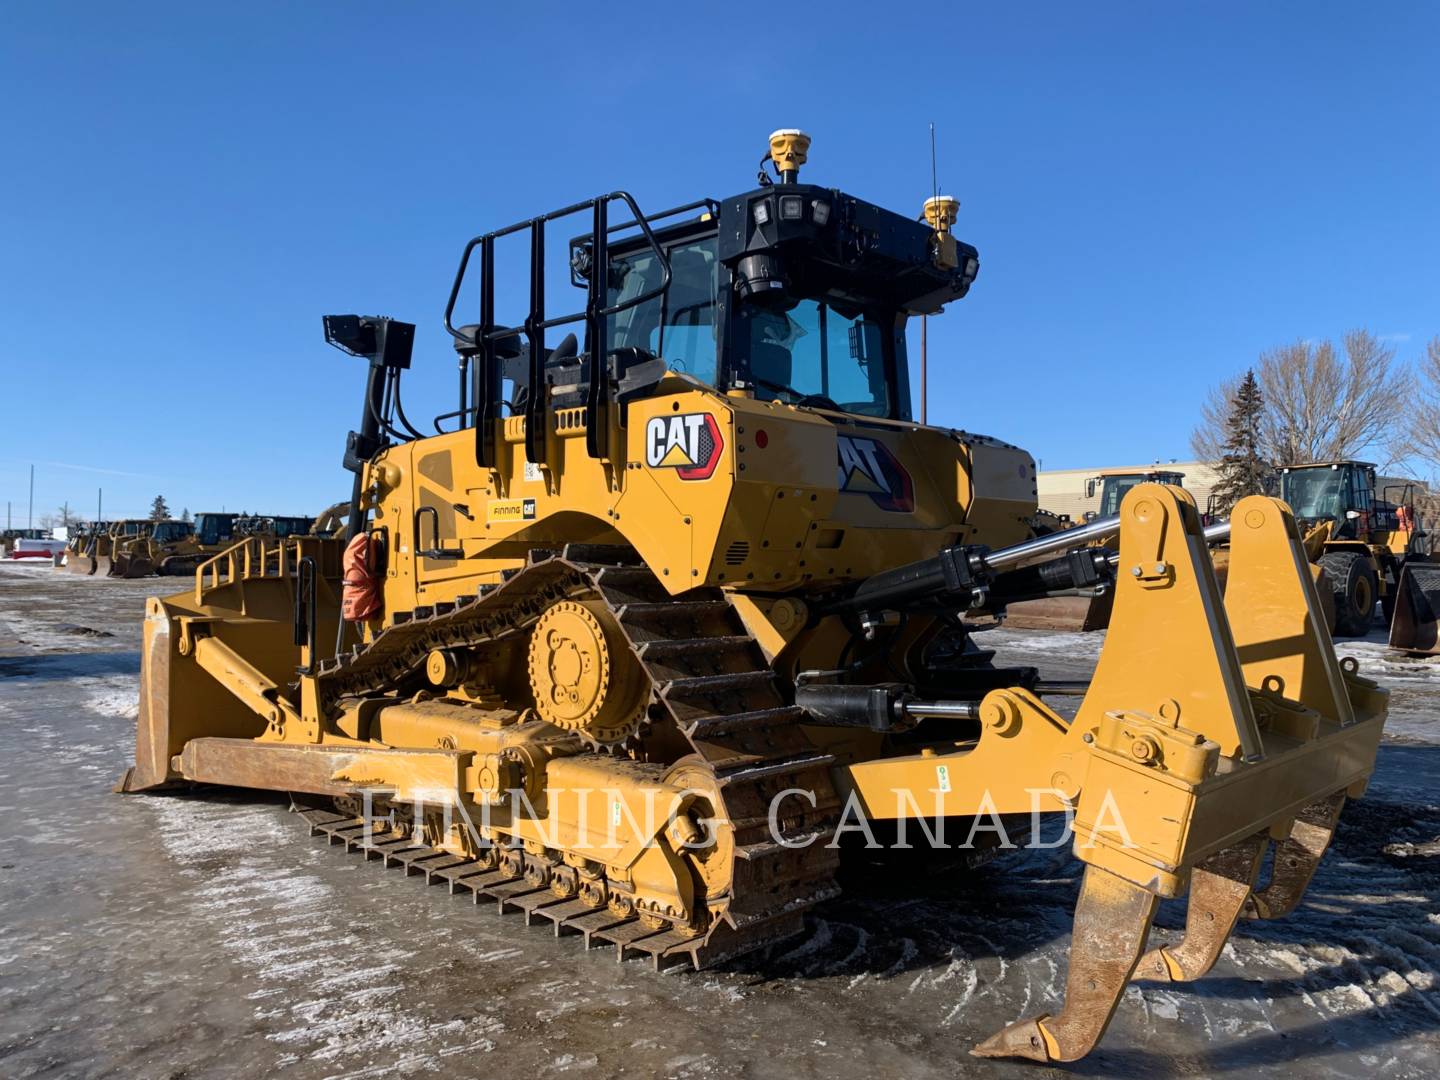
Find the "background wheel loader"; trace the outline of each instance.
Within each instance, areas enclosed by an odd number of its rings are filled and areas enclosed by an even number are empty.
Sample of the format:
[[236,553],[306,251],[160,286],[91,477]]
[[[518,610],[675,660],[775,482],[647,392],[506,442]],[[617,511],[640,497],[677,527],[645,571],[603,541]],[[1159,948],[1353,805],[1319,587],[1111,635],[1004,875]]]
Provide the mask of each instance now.
[[[1066,631],[1088,631],[1104,629],[1108,626],[1113,602],[1113,591],[1103,588],[1071,596],[1056,596],[1009,605],[1004,624],[1017,629],[1046,629]],[[1116,519],[1124,496],[1132,487],[1149,482],[1183,486],[1183,473],[1166,470],[1107,470],[1086,481],[1086,498],[1098,498],[1098,510],[1085,512],[1084,520],[1092,521],[1098,518]],[[1063,520],[1042,510],[1033,519],[1036,535],[1046,535],[1061,528],[1073,528],[1076,524],[1068,516]],[[1113,539],[1113,533],[1096,542]]]
[[[1378,599],[1387,625],[1394,623],[1407,567],[1428,562],[1429,542],[1416,510],[1413,488],[1410,484],[1391,485],[1377,498],[1376,467],[1371,463],[1351,460],[1285,467],[1280,470],[1280,495],[1292,508],[1304,532],[1304,543],[1309,557],[1323,570],[1333,595],[1335,636],[1364,636],[1373,627]],[[1392,646],[1407,647],[1427,631],[1434,640],[1434,616],[1416,618],[1428,578],[1417,576],[1409,590],[1413,596],[1400,620],[1400,639],[1392,628]]]
[[[450,431],[420,438],[399,413],[399,383],[412,361],[413,326],[386,318],[327,316],[324,336],[367,368],[361,425],[346,440],[345,465],[354,474],[348,538],[245,539],[200,566],[191,589],[147,602],[136,760],[119,787],[133,793],[191,782],[292,791],[313,832],[617,951],[703,967],[802,932],[806,910],[836,895],[837,838],[857,820],[944,824],[983,815],[1070,811],[1084,872],[1063,1009],[1015,1024],[976,1048],[981,1055],[1073,1061],[1096,1044],[1131,978],[1187,980],[1206,972],[1239,917],[1273,918],[1295,908],[1334,830],[1344,800],[1364,790],[1385,718],[1387,694],[1335,659],[1292,517],[1280,501],[1252,497],[1236,509],[1229,594],[1221,601],[1195,504],[1181,488],[1147,482],[1130,490],[1116,519],[1033,539],[1034,460],[991,437],[916,424],[911,416],[904,324],[967,295],[979,255],[951,234],[957,203],[930,199],[923,223],[831,188],[798,182],[810,139],[790,129],[770,138],[773,182],[646,217],[626,192],[605,194],[470,240],[445,309],[463,375]],[[1113,623],[1089,686],[1048,682],[1032,667],[999,667],[966,640],[965,615],[1103,582],[1115,586]],[[499,311],[496,246],[528,249],[530,296],[525,311]],[[1146,950],[1156,904],[1188,890],[1191,915],[1182,941]],[[584,298],[557,315],[544,281],[558,230],[572,283]],[[1067,720],[1046,699],[1081,692],[1078,714]],[[1279,845],[1271,876],[1257,879],[1272,836]],[[1119,530],[1116,549],[1079,546]]]

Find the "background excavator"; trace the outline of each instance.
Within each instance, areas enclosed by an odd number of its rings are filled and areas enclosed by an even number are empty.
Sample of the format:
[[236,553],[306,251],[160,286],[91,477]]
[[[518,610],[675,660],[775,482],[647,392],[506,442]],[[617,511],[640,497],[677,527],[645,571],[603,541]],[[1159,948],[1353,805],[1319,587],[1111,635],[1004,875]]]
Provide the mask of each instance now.
[[[805,912],[837,895],[838,838],[860,818],[891,826],[1048,811],[1073,815],[1074,853],[1085,865],[1062,1009],[1018,1022],[975,1048],[980,1055],[1073,1061],[1098,1041],[1131,979],[1194,979],[1210,968],[1239,917],[1276,918],[1297,906],[1348,798],[1364,790],[1386,713],[1386,694],[1335,657],[1292,515],[1280,501],[1252,496],[1210,534],[1183,489],[1149,482],[1132,488],[1114,518],[1034,539],[1035,473],[1031,455],[996,438],[917,424],[911,416],[905,323],[965,297],[978,271],[978,252],[952,235],[958,203],[932,197],[919,220],[800,178],[810,138],[788,129],[772,134],[758,188],[645,216],[626,192],[613,192],[473,238],[465,247],[445,311],[461,367],[458,404],[424,437],[402,415],[398,383],[412,363],[413,326],[384,317],[327,316],[325,339],[365,363],[365,399],[343,459],[353,478],[349,538],[244,539],[200,566],[191,589],[147,602],[136,761],[119,786],[130,793],[198,782],[290,791],[313,832],[626,954],[707,966],[803,932]],[[998,666],[967,632],[966,616],[1102,583],[1115,590],[1112,623],[1090,683],[1047,681],[1035,668]],[[529,251],[529,304],[505,318],[495,266],[498,247]],[[1184,938],[1146,948],[1156,904],[1190,891]],[[545,277],[557,230],[578,301],[557,314]],[[1230,585],[1222,602],[1205,544],[1230,535]]]

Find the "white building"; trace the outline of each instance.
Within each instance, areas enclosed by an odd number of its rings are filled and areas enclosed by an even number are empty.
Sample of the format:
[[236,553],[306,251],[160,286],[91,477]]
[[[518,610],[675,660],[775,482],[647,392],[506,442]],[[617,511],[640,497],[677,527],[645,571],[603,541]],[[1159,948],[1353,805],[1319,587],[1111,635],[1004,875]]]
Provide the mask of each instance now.
[[1204,513],[1210,491],[1217,481],[1216,471],[1207,463],[1195,461],[1172,461],[1109,465],[1078,469],[1040,471],[1037,476],[1038,502],[1040,509],[1069,517],[1076,522],[1082,521],[1086,512],[1099,510],[1099,484],[1095,486],[1095,495],[1087,495],[1087,483],[1105,473],[1127,472],[1144,473],[1155,471],[1177,472],[1182,475],[1182,486],[1192,494],[1200,510]]

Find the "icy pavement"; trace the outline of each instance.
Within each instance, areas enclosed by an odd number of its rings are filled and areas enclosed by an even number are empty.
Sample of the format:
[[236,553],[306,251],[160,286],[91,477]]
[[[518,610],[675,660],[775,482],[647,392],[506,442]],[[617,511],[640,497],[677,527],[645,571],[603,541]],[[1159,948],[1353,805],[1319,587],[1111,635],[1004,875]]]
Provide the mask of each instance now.
[[[143,597],[170,582],[90,580],[37,567],[0,567],[0,1077],[191,1076],[389,1077],[463,1074],[787,1078],[1032,1076],[1060,1071],[969,1059],[967,1048],[1010,1020],[1057,1006],[1078,874],[1066,851],[1012,853],[975,871],[891,855],[850,865],[844,897],[816,911],[805,937],[728,970],[661,975],[481,908],[308,839],[282,801],[240,793],[123,799],[108,790],[131,756]],[[1069,1071],[1104,1076],[1433,1077],[1440,1069],[1440,746],[1432,710],[1440,701],[1440,666],[1388,657],[1379,639],[1342,646],[1391,689],[1404,739],[1387,741],[1368,797],[1351,806],[1303,908],[1287,921],[1242,924],[1211,977],[1187,987],[1131,987],[1100,1050]],[[1086,675],[1102,637],[995,631],[981,638],[1007,661],[1036,663],[1059,678]],[[1163,907],[1158,937],[1174,937],[1184,905]]]

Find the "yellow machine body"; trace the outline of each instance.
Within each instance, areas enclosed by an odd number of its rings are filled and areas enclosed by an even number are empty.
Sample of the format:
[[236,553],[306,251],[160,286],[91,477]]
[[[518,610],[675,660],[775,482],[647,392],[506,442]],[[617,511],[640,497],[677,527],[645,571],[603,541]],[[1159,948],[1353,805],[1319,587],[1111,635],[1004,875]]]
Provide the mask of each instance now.
[[[661,384],[654,396],[631,405],[621,456],[602,462],[587,456],[579,410],[558,412],[543,467],[525,463],[522,420],[505,420],[501,468],[485,471],[474,466],[470,431],[409,443],[386,452],[369,472],[364,494],[376,527],[408,538],[419,507],[435,508],[440,529],[436,538],[428,514],[421,523],[427,550],[463,549],[464,558],[424,558],[402,539],[391,547],[385,582],[387,611],[453,599],[524,564],[529,550],[573,543],[624,544],[633,547],[673,595],[708,584],[764,595],[824,588],[933,554],[942,546],[978,537],[997,547],[1026,537],[1025,519],[1034,507],[1034,462],[1028,453],[993,439],[914,425],[831,415],[741,396],[723,396],[675,376]],[[880,508],[891,498],[914,503],[910,514]],[[696,462],[704,447],[714,447],[714,460]],[[911,490],[891,492],[898,479]]]

